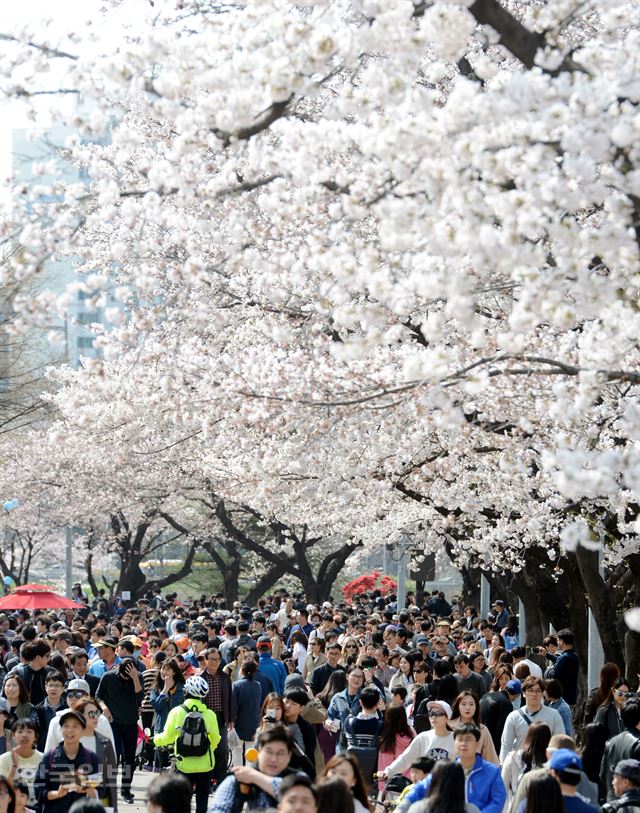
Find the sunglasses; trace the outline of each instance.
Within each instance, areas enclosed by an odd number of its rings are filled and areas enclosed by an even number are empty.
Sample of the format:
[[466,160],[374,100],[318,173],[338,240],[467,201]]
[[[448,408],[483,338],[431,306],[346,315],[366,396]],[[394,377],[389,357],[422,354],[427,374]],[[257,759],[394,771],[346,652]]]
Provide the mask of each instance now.
[[67,697],[76,698],[76,699],[81,698],[87,696],[88,693],[84,691],[80,690],[72,690],[67,692]]
[[635,696],[635,693],[628,691],[622,691],[618,689],[615,689],[614,692],[618,697],[623,697],[627,698]]
[[96,710],[92,711],[86,712],[86,716],[92,719],[98,718],[100,716],[101,712],[100,712]]
[[358,648],[357,645],[353,644],[349,644],[344,647],[347,649],[356,649]]
[[431,718],[439,718],[444,717],[447,715],[443,712],[433,711],[429,711],[428,713],[428,717]]

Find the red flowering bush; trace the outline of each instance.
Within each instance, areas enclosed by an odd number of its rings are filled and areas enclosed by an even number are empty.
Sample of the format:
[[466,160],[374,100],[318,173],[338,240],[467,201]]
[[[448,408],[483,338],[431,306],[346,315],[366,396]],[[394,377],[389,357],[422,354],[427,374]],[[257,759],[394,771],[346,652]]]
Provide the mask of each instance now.
[[397,588],[397,582],[392,578],[385,575],[381,575],[377,570],[372,573],[363,575],[358,577],[345,585],[342,589],[345,600],[352,600],[354,596],[361,594],[370,592],[377,589],[384,595],[395,592]]

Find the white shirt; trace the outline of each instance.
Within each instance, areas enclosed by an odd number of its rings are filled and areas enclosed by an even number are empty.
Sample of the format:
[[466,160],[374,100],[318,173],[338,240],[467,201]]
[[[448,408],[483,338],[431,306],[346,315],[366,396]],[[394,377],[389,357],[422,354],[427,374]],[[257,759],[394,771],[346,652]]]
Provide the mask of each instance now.
[[[534,722],[543,722],[549,726],[552,736],[565,734],[564,723],[559,713],[554,709],[543,705],[538,712],[531,712],[526,706],[512,712],[507,716],[501,740],[500,763],[504,764],[509,753],[522,747],[530,724]],[[530,722],[525,719],[523,712],[529,718]]]
[[[55,717],[50,722],[45,745],[45,753],[55,748],[62,740],[61,729],[59,719],[62,714],[69,711],[69,709],[65,709],[57,712]],[[97,722],[96,730],[110,740],[115,752],[115,744],[110,723],[102,713]],[[88,747],[84,741],[90,738],[82,738],[84,746]]]
[[[529,667],[530,673],[531,676],[542,679],[543,675],[542,669],[535,663],[527,658],[525,658],[517,662],[525,664]],[[514,665],[517,666],[517,664]]]
[[434,729],[418,734],[409,745],[386,769],[387,776],[391,776],[398,773],[402,773],[410,767],[413,762],[424,756],[431,756],[435,761],[454,758],[454,741],[453,732],[449,731],[445,736],[437,736]]

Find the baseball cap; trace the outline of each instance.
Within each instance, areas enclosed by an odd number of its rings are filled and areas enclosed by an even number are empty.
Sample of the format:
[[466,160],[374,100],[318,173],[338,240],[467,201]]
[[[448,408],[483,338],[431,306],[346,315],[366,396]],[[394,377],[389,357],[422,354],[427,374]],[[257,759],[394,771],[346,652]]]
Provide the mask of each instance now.
[[623,759],[618,762],[615,767],[613,773],[629,780],[634,784],[640,786],[640,761],[633,759]]
[[73,679],[67,684],[66,689],[68,691],[83,691],[89,694],[90,692],[90,688],[89,684],[86,680],[82,679]]
[[582,767],[582,762],[580,757],[575,751],[565,748],[555,750],[552,754],[550,760],[550,768],[560,772],[567,773],[580,774]]
[[509,693],[514,694],[522,694],[522,687],[521,682],[517,679],[512,679],[506,684],[506,688]]
[[81,724],[84,729],[86,726],[86,719],[82,713],[69,709],[61,714],[59,718],[59,723],[61,727],[66,720],[72,718]]
[[257,640],[257,648],[262,649],[271,648],[272,644],[271,639],[267,636],[260,636]]
[[414,642],[416,646],[418,646],[424,644],[429,644],[429,640],[427,636],[421,635],[420,635],[415,638]]
[[447,702],[441,700],[431,701],[427,703],[427,708],[429,712],[433,708],[437,708],[446,713],[448,719],[451,719],[452,715],[452,711],[451,707]]
[[109,636],[105,636],[105,637],[99,640],[96,645],[96,648],[103,647],[107,647],[111,648],[115,650],[118,644],[117,640],[113,637]]

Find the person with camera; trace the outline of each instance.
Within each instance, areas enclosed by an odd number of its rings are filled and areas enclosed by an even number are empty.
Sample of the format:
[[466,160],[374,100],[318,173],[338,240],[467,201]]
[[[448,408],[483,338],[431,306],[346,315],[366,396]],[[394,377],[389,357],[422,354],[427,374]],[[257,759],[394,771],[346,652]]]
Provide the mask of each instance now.
[[140,674],[133,658],[124,658],[115,671],[107,671],[101,677],[96,696],[104,715],[111,724],[116,747],[116,753],[121,760],[123,768],[122,773],[121,798],[128,804],[133,804],[134,798],[131,792],[131,787],[135,764],[135,754],[137,741],[139,708],[144,696],[143,688],[140,679]]

